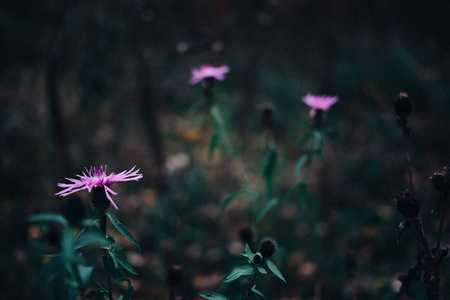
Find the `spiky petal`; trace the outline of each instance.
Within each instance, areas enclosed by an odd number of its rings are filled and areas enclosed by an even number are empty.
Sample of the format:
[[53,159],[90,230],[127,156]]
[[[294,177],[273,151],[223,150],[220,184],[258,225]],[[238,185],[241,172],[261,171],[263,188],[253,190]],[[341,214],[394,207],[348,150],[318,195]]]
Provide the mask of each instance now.
[[103,188],[107,198],[116,209],[118,209],[110,194],[117,195],[117,193],[110,189],[109,186],[117,182],[133,181],[137,181],[144,176],[139,172],[139,168],[135,170],[136,165],[131,170],[122,172],[118,174],[112,173],[107,176],[106,173],[106,164],[104,169],[102,165],[98,168],[92,167],[89,170],[86,168],[82,175],[75,175],[80,179],[70,178],[64,178],[71,183],[59,183],[56,185],[64,189],[54,195],[56,195],[63,197],[82,190],[87,190],[91,192],[93,188]]

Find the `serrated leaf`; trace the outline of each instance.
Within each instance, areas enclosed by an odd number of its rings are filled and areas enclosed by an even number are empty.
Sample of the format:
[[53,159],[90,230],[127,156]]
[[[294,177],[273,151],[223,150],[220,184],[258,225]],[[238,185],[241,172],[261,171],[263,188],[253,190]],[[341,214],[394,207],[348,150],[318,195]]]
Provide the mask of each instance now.
[[69,222],[61,215],[57,214],[42,214],[38,215],[30,216],[27,220],[30,222],[51,222],[58,223],[64,226],[64,227],[68,227],[69,226]]
[[258,216],[256,221],[258,224],[265,218],[272,208],[274,208],[279,202],[277,198],[274,198],[270,200],[261,211]]
[[254,268],[252,266],[248,265],[244,265],[236,268],[228,275],[222,283],[222,284],[230,282],[235,280],[242,276],[251,275],[255,273],[256,272]]
[[258,271],[263,274],[267,274],[267,271],[263,268],[261,266],[257,266]]
[[113,260],[108,254],[104,254],[106,255],[103,255],[103,263],[104,267],[107,272],[109,276],[117,281],[122,282],[127,280],[127,277],[117,268],[115,268]]
[[302,155],[297,161],[294,169],[294,173],[296,176],[300,176],[301,170],[305,164],[309,159],[309,156],[306,154]]
[[260,291],[256,289],[256,285],[252,287],[251,291],[256,294],[260,296],[264,299],[266,299],[266,298]]
[[246,257],[251,261],[253,261],[254,254],[247,243],[246,242],[245,249],[245,257]]
[[258,194],[249,189],[241,189],[227,196],[221,205],[221,207],[219,215],[219,219],[222,217],[223,213],[228,205],[229,205],[234,201],[239,198],[246,195],[254,200],[254,199],[257,195]]
[[77,235],[76,240],[74,246],[74,250],[77,250],[86,246],[92,243],[94,243],[99,247],[107,248],[108,247],[112,245],[111,241],[108,239],[106,237],[97,226],[90,226],[90,227],[86,227],[81,233]]
[[111,222],[118,231],[123,235],[130,241],[141,251],[137,241],[136,240],[126,227],[121,223],[120,222],[114,215],[110,213],[106,213],[106,214],[109,218]]
[[199,295],[204,298],[206,299],[213,300],[228,300],[230,299],[218,293],[207,291],[204,292],[201,292]]
[[117,251],[111,251],[110,253],[112,254],[119,264],[123,267],[129,272],[133,274],[138,275],[138,274],[129,264],[126,258],[121,252]]
[[266,263],[269,269],[279,278],[286,283],[286,281],[284,277],[277,267],[269,260],[266,260]]

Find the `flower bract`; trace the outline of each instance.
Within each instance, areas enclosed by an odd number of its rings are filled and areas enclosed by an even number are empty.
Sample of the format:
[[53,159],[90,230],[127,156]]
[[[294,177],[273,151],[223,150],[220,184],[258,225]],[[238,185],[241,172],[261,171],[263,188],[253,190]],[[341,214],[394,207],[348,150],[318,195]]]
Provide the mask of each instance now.
[[191,72],[192,76],[190,80],[190,84],[195,84],[207,78],[213,78],[220,81],[225,79],[225,74],[229,72],[230,70],[228,66],[224,65],[225,66],[216,67],[209,65],[203,65],[196,69],[192,69]]
[[107,198],[116,209],[118,209],[110,194],[117,195],[117,193],[110,189],[109,186],[117,182],[133,181],[137,181],[144,176],[139,172],[139,168],[135,170],[135,165],[131,170],[122,172],[118,174],[112,173],[110,175],[106,175],[106,167],[100,166],[99,168],[91,167],[88,171],[87,167],[81,175],[77,175],[78,178],[64,178],[71,183],[59,183],[56,185],[64,189],[54,195],[56,195],[63,197],[82,190],[87,190],[91,192],[93,188],[103,188]]

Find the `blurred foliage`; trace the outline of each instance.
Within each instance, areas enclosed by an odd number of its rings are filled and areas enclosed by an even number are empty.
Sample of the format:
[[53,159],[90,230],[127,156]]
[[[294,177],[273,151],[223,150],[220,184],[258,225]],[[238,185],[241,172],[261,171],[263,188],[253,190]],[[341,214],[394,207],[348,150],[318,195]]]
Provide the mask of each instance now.
[[[216,99],[230,108],[230,137],[253,183],[261,173],[265,147],[259,112],[261,103],[272,102],[275,108],[275,136],[278,158],[273,180],[274,195],[285,195],[295,181],[295,164],[304,151],[299,145],[308,121],[308,107],[300,101],[307,92],[338,95],[340,100],[327,115],[323,154],[327,162],[315,160],[306,179],[308,190],[295,191],[260,228],[258,238],[271,235],[281,246],[274,259],[288,282],[280,285],[276,278],[265,281],[263,293],[270,299],[313,299],[319,290],[323,299],[351,299],[350,286],[342,263],[347,249],[355,250],[359,258],[356,277],[359,299],[392,299],[397,275],[415,264],[416,236],[407,230],[397,246],[398,225],[403,219],[395,210],[392,198],[408,186],[401,133],[396,126],[392,103],[397,91],[408,92],[413,102],[411,149],[414,180],[430,242],[434,243],[438,217],[430,212],[436,205],[438,195],[432,189],[428,177],[448,163],[450,126],[446,126],[449,118],[450,20],[447,15],[450,5],[447,1],[384,1],[357,2],[348,0],[184,1],[62,1],[0,0],[0,6],[0,225],[0,270],[4,285],[0,293],[0,299],[35,299],[34,281],[44,262],[40,256],[47,232],[25,223],[27,216],[35,213],[64,211],[69,201],[55,197],[56,183],[92,165],[108,164],[109,170],[119,172],[135,165],[140,167],[145,177],[139,183],[119,187],[120,218],[138,239],[143,254],[135,253],[132,246],[117,237],[117,241],[130,250],[128,259],[140,275],[135,280],[135,299],[167,299],[166,269],[174,263],[183,266],[185,277],[176,292],[189,299],[199,299],[198,291],[217,290],[229,295],[243,290],[239,282],[220,288],[219,283],[239,262],[243,246],[237,235],[238,229],[249,224],[246,199],[234,202],[219,220],[220,204],[227,196],[243,187],[229,157],[220,151],[208,160],[209,143],[213,130],[209,123],[204,127],[198,113],[191,113],[203,99],[201,85],[189,86],[190,69],[201,64],[228,64],[232,71],[215,88]],[[449,295],[450,273],[444,261],[442,272],[442,295]],[[448,235],[444,234],[443,245],[449,244]],[[424,292],[420,282],[416,290]]]

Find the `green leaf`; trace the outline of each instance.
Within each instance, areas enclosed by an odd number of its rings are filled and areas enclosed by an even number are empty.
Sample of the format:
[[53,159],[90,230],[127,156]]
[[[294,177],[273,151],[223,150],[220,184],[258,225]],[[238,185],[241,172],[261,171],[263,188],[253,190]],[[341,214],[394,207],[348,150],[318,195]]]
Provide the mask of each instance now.
[[201,292],[199,295],[204,298],[206,299],[213,300],[228,300],[230,299],[218,293],[216,293],[209,291],[204,291],[206,292]]
[[62,244],[61,242],[63,256],[66,267],[66,268],[70,268],[74,255],[74,241],[73,230],[66,230],[63,235],[62,238]]
[[130,241],[141,251],[137,241],[136,240],[133,236],[128,230],[114,215],[110,213],[106,213],[106,214],[109,218],[111,222],[118,231],[123,235]]
[[129,283],[127,290],[127,292],[124,297],[123,300],[131,300],[133,298],[134,294],[134,289],[132,285],[130,284]]
[[286,281],[284,277],[279,270],[270,260],[266,260],[266,263],[269,269],[279,278],[286,283]]
[[64,226],[64,227],[68,227],[69,226],[69,222],[61,215],[57,214],[42,214],[38,215],[30,216],[27,220],[30,222],[53,222],[58,223]]
[[256,272],[254,268],[252,266],[248,265],[244,265],[236,268],[228,275],[222,283],[222,284],[230,282],[235,280],[242,276],[250,275],[255,273]]
[[84,286],[86,286],[89,284],[90,280],[91,277],[94,270],[94,266],[89,266],[77,265],[81,280]]
[[65,267],[64,258],[63,256],[59,256],[52,259],[43,267],[38,276],[37,281],[37,288],[40,289],[46,289],[51,281],[60,276],[64,276],[64,275],[66,271]]
[[117,281],[122,282],[127,280],[127,277],[117,268],[114,265],[113,259],[108,254],[104,254],[106,255],[103,255],[103,263],[104,267],[107,272],[109,276]]
[[89,292],[86,296],[87,299],[100,300],[104,300],[104,295],[105,295],[108,293],[100,289],[98,290],[93,290]]
[[138,274],[129,264],[126,259],[126,258],[121,252],[116,250],[117,251],[110,251],[110,252],[114,257],[117,262],[129,272],[133,274],[138,275]]
[[314,139],[316,147],[315,146],[315,150],[322,152],[323,148],[323,136],[321,132],[317,130],[315,130],[313,134]]
[[259,223],[263,220],[270,211],[273,208],[277,205],[278,205],[279,202],[277,198],[272,198],[261,211],[258,216],[256,222]]
[[261,266],[257,266],[258,271],[263,274],[267,274],[267,271],[263,268]]
[[298,160],[296,164],[294,169],[294,173],[296,176],[300,176],[301,170],[306,162],[309,160],[309,156],[307,154],[303,154]]
[[219,215],[219,219],[222,217],[223,213],[228,205],[230,205],[232,202],[241,197],[246,196],[250,197],[252,200],[256,198],[257,197],[257,193],[252,190],[248,189],[241,189],[231,194],[227,197],[225,199],[221,205],[221,209]]
[[74,250],[77,250],[86,246],[92,243],[94,243],[99,247],[103,248],[107,248],[111,246],[112,244],[110,240],[106,238],[106,237],[97,226],[91,226],[87,227],[81,232],[77,235],[76,240],[74,246]]
[[211,107],[210,112],[213,118],[213,119],[220,130],[226,130],[226,127],[227,121],[230,117],[231,114],[229,110],[226,106],[218,104],[216,104]]
[[209,160],[211,160],[213,156],[214,152],[219,144],[220,138],[220,137],[219,133],[216,132],[211,138],[209,146],[208,157]]
[[266,298],[260,291],[256,289],[256,285],[254,285],[251,290],[252,292],[260,296],[264,299],[266,299]]
[[245,249],[245,255],[252,263],[254,255],[254,254],[247,243],[246,242]]

